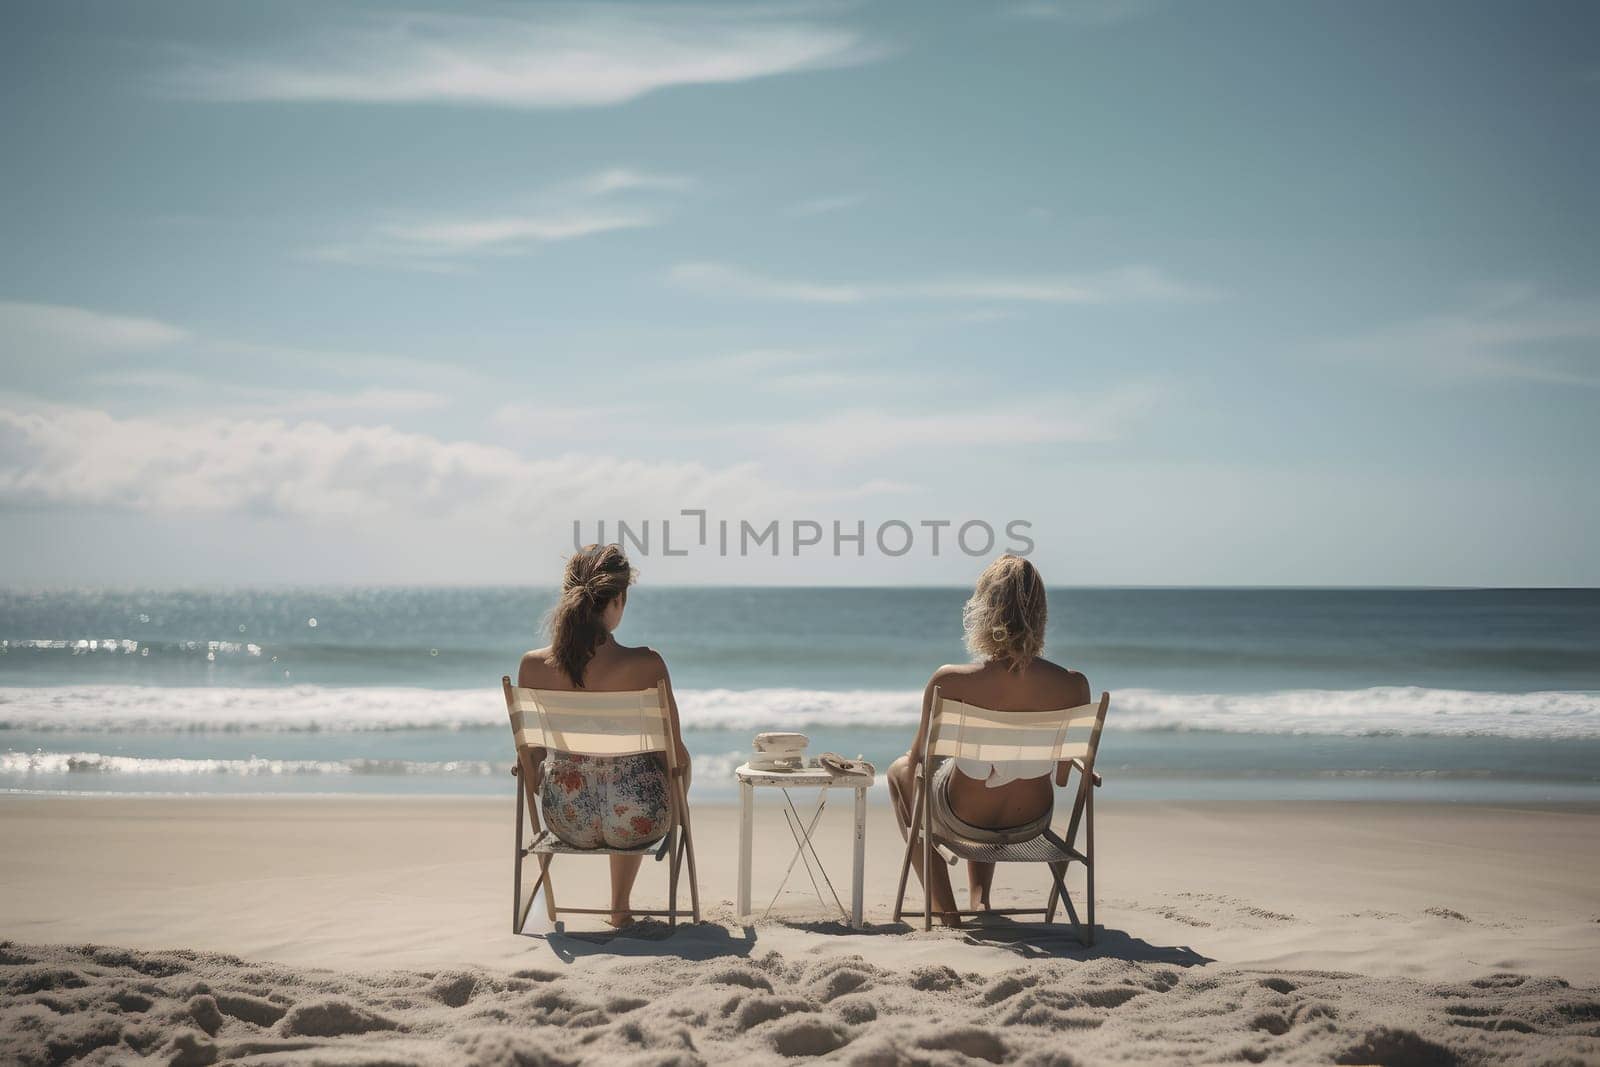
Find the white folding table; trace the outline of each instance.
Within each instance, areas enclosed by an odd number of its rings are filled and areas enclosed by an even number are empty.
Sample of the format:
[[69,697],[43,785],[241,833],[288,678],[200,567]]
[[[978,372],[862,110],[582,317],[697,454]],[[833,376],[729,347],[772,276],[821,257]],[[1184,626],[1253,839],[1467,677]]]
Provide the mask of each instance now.
[[[797,848],[788,870],[808,852],[820,870],[822,865],[811,840],[811,835],[824,809],[829,789],[854,789],[853,877],[850,922],[853,928],[862,927],[866,802],[867,792],[876,778],[871,775],[835,775],[818,766],[786,771],[755,769],[744,763],[734,771],[740,786],[741,802],[740,842],[737,912],[741,919],[751,915],[750,899],[752,866],[754,791],[761,787],[777,787],[783,791],[792,833],[795,837]],[[818,802],[808,824],[803,824],[787,791],[794,788],[814,788],[819,790]]]

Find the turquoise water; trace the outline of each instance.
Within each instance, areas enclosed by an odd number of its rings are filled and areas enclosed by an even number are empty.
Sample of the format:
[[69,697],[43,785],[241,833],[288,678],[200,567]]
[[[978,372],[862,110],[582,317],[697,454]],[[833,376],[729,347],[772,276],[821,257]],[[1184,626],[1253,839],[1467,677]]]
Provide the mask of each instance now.
[[[1086,672],[1095,688],[1114,692],[1101,763],[1121,797],[1600,800],[1600,591],[1067,589],[1054,591],[1048,655]],[[507,788],[510,751],[498,681],[537,637],[550,592],[524,589],[307,589],[300,590],[0,592],[0,789],[143,792],[500,792]],[[804,728],[817,751],[832,749],[885,762],[907,744],[925,678],[939,663],[960,660],[960,589],[681,589],[641,586],[633,592],[621,640],[655,646],[668,658],[696,768],[696,795],[721,794],[755,731]]]

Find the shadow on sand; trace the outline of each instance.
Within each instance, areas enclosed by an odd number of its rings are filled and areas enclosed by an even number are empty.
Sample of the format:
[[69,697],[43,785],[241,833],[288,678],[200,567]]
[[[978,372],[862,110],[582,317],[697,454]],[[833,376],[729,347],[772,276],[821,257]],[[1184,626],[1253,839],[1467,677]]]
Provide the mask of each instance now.
[[1117,959],[1134,962],[1157,963],[1186,967],[1210,963],[1214,960],[1187,946],[1162,946],[1153,944],[1119,929],[1096,927],[1094,945],[1086,947],[1072,935],[1069,928],[1039,924],[1018,923],[1003,917],[985,917],[980,922],[958,931],[965,942],[1010,950],[1023,958]]
[[672,956],[686,960],[700,961],[728,957],[749,957],[758,937],[753,928],[732,929],[717,923],[682,923],[675,929],[660,921],[644,920],[621,930],[566,932],[559,923],[554,931],[539,935],[561,961],[569,963],[582,956],[605,955],[644,957]]
[[[1005,950],[1025,959],[1111,959],[1189,967],[1214,961],[1187,946],[1158,946],[1119,929],[1097,927],[1094,946],[1082,946],[1067,926],[1017,922],[1002,916],[986,916],[957,930],[936,930],[932,936]],[[729,957],[750,957],[759,938],[755,927],[730,927],[714,922],[679,925],[675,930],[658,921],[642,921],[623,930],[570,933],[561,928],[534,936],[542,938],[560,960],[569,963],[582,956],[607,955],[645,957],[669,956],[698,961]],[[841,921],[792,921],[781,923],[785,928],[829,936],[848,937],[917,936],[921,930],[906,923],[871,924],[856,930]]]
[[[962,928],[950,930],[937,927],[929,934],[1010,951],[1024,958],[1118,959],[1134,962],[1163,963],[1186,967],[1214,962],[1187,946],[1165,946],[1155,945],[1120,930],[1097,926],[1095,945],[1087,947],[1080,943],[1067,925],[1018,922],[1008,917],[990,915],[968,920]],[[788,928],[821,935],[870,937],[922,934],[920,927],[903,921],[868,925],[861,929],[852,929],[840,921],[787,921],[781,924]]]

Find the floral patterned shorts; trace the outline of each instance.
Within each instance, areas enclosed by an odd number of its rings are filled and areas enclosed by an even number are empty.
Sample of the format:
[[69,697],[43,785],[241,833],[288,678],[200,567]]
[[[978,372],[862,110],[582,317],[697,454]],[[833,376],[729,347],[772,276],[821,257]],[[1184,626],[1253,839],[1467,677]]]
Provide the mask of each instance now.
[[546,758],[541,796],[544,816],[552,832],[565,843],[575,848],[636,848],[655,841],[666,835],[670,824],[667,776],[660,759],[650,754],[602,758],[551,751]]

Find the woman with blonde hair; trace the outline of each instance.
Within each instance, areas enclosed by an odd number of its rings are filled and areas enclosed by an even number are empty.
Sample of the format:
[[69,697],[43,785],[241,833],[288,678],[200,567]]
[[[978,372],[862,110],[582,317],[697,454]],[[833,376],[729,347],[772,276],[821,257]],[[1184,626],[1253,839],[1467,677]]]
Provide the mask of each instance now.
[[[1081,706],[1091,699],[1086,677],[1042,658],[1047,612],[1045,588],[1037,570],[1027,559],[1008,554],[997,558],[980,576],[963,612],[967,648],[974,658],[972,663],[939,667],[924,692],[920,726],[911,750],[891,763],[887,776],[897,816],[908,832],[912,821],[916,754],[925,746],[935,686],[943,697],[1000,712],[1034,711]],[[971,836],[994,832],[1014,841],[1034,837],[1048,827],[1053,810],[1052,763],[1022,768],[1023,774],[1008,773],[993,764],[954,758],[929,769],[929,801],[936,813]],[[949,875],[942,861],[923,871],[920,848],[911,853],[919,877],[931,880],[933,908],[940,913],[957,910]],[[970,909],[987,911],[994,872],[993,863],[968,863]],[[946,925],[959,925],[959,917],[943,916]]]
[[[688,787],[689,757],[682,741],[678,715],[665,662],[652,648],[622,646],[612,637],[623,617],[634,572],[618,544],[589,545],[567,560],[559,598],[549,617],[551,644],[523,655],[516,684],[526,688],[562,691],[634,692],[665,683],[672,739]],[[602,757],[529,749],[519,754],[525,781],[537,784],[547,826],[564,843],[579,848],[637,848],[660,839],[671,827],[666,761],[658,754]],[[611,855],[611,924],[621,926],[631,923],[630,896],[642,859],[640,855]]]

